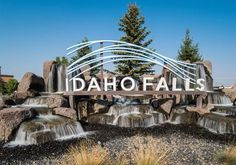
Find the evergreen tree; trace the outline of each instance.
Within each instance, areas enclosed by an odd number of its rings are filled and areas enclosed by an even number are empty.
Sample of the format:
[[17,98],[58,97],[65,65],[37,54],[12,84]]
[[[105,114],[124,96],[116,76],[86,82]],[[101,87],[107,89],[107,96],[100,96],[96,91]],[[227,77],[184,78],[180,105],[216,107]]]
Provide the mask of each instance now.
[[[92,52],[92,48],[88,46],[85,47],[77,51],[76,55],[72,57],[70,63],[73,63],[74,62],[85,55],[90,53]],[[98,68],[95,68],[91,69],[91,75],[94,75],[99,72]],[[85,61],[91,60],[97,58],[95,57],[90,57],[85,60],[83,60],[79,63],[87,62]],[[89,40],[85,37],[81,42],[81,43],[88,42]],[[98,64],[100,62],[95,62],[97,63],[90,64],[89,67],[92,67]]]
[[181,45],[180,50],[179,49],[177,59],[182,61],[186,61],[188,60],[192,63],[197,61],[201,61],[203,60],[201,54],[200,56],[199,51],[198,44],[193,44],[193,41],[190,36],[190,31],[188,30],[186,30],[186,34],[183,42]]
[[[143,47],[147,47],[152,41],[152,39],[145,41],[146,38],[150,33],[144,25],[144,17],[140,16],[140,12],[138,7],[134,4],[130,4],[132,5],[129,5],[128,10],[124,17],[120,19],[119,26],[119,31],[121,31],[125,33],[125,35],[119,40],[135,44]],[[126,60],[128,61],[123,61],[113,62],[116,66],[116,72],[123,74],[121,75],[131,76],[137,78],[143,75],[144,74],[149,74],[154,72],[152,69],[153,64],[148,62],[132,60]],[[116,53],[119,54],[123,54],[121,53]],[[128,54],[131,55],[133,54]]]
[[63,57],[56,57],[56,62],[59,64],[63,64],[68,65],[69,63],[68,59],[66,57],[62,56]]

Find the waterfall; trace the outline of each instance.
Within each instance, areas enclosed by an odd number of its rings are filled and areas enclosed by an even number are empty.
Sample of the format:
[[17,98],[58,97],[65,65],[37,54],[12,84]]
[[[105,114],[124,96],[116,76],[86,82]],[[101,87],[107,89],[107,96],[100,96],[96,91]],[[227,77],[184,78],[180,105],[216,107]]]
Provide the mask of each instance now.
[[219,105],[217,104],[223,105],[227,105],[229,106],[230,105],[231,107],[232,103],[229,97],[224,94],[225,93],[217,92],[211,92],[213,93],[208,93],[208,102],[214,104]]
[[57,88],[58,86],[57,90],[58,92],[65,91],[66,87],[65,88],[66,81],[65,83],[66,75],[66,65],[57,65],[57,77],[58,79]]
[[107,124],[116,125],[122,127],[148,127],[157,124],[164,123],[167,119],[165,115],[165,114],[153,110],[152,106],[147,104],[116,104],[111,106],[108,112],[109,113],[103,113],[91,115],[88,119],[90,123],[94,123]]
[[39,97],[27,98],[26,101],[22,104],[24,105],[28,105],[34,107],[36,105],[47,105],[47,96],[37,96]]
[[48,93],[49,91],[50,93],[55,92],[60,92],[65,91],[66,81],[65,82],[66,76],[66,65],[62,64],[53,64],[50,72],[48,78],[47,88],[46,88]]
[[234,118],[228,117],[223,114],[217,113],[207,113],[209,114],[204,114],[203,116],[199,118],[197,123],[198,125],[207,129],[212,132],[222,134],[230,133],[231,134],[236,134],[236,119]]
[[56,85],[57,79],[57,65],[55,64],[53,64],[50,72],[48,78],[47,88],[47,92],[51,92],[49,93],[55,92],[57,88],[57,83]]
[[44,143],[49,141],[60,140],[61,140],[78,137],[86,135],[85,134],[82,127],[80,123],[64,117],[56,115],[52,115],[51,110],[49,109],[42,108],[40,109],[36,109],[39,114],[36,118],[26,121],[23,122],[20,126],[16,134],[15,139],[8,144],[8,146],[23,145],[27,145]]
[[197,68],[196,72],[197,76],[197,79],[204,79],[205,83],[205,89],[203,90],[208,91],[213,91],[213,81],[211,77],[207,74],[206,73],[204,66],[205,65],[199,64],[197,64]]

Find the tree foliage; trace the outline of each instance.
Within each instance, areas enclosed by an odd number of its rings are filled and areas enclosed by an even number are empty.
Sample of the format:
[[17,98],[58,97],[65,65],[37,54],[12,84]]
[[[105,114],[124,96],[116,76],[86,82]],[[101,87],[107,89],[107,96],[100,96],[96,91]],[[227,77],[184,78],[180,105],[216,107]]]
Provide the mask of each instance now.
[[[131,43],[144,47],[148,47],[152,41],[152,39],[147,40],[145,41],[146,38],[150,33],[144,25],[146,19],[142,16],[140,16],[140,11],[138,7],[134,4],[130,4],[132,5],[129,5],[127,13],[120,19],[119,26],[119,31],[120,31],[124,32],[124,36],[122,36],[120,40],[126,42]],[[116,72],[120,73],[123,75],[130,76],[138,78],[144,74],[149,74],[154,72],[152,69],[153,64],[147,62],[134,60],[129,60],[125,61],[119,61],[114,63],[116,66]],[[116,53],[119,54],[124,54],[122,53]],[[133,54],[128,54],[131,55]]]
[[[92,52],[92,48],[89,46],[87,46],[83,48],[79,50],[78,49],[75,56],[71,57],[71,59],[70,63],[73,63],[74,62],[85,55],[90,53]],[[94,68],[92,69],[91,70],[91,75],[94,75],[98,73],[99,69],[98,68]],[[96,56],[91,56],[93,57],[86,58],[86,60],[83,60],[79,63],[83,63],[87,61],[92,60],[96,58]],[[100,62],[96,62],[88,65],[90,66],[88,67],[92,67],[98,64]],[[83,43],[87,42],[89,41],[86,37],[80,42]]]
[[198,44],[194,44],[193,41],[190,36],[190,31],[188,30],[186,30],[185,38],[184,38],[183,42],[180,47],[180,51],[179,49],[177,59],[182,61],[186,61],[188,60],[192,63],[198,61],[202,61],[203,59],[199,52]]
[[[76,55],[71,57],[71,58],[69,61],[66,57],[62,56],[64,57],[56,57],[56,62],[59,64],[65,64],[67,65],[71,64],[80,58],[87,54],[88,54],[92,52],[92,48],[89,46],[87,46],[79,50],[77,50]],[[94,75],[99,72],[97,68],[93,68],[92,70],[91,68],[91,74]],[[79,63],[88,62],[86,61],[94,59],[97,57],[88,57],[90,58],[86,58],[86,60],[79,61],[81,62]],[[87,42],[89,41],[86,37],[80,42],[83,43]],[[98,62],[96,62],[94,63],[89,65],[89,67],[92,67],[98,64]]]
[[59,64],[63,64],[68,65],[69,63],[68,59],[64,56],[60,57],[56,57],[56,62]]
[[18,82],[16,79],[10,79],[7,83],[3,84],[0,85],[0,93],[5,94],[10,94],[17,90]]

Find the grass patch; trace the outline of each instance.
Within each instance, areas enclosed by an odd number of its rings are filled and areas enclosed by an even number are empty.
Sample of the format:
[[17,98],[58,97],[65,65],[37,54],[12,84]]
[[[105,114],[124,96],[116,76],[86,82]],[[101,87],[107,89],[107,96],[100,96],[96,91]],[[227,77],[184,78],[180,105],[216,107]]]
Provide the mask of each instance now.
[[223,152],[216,155],[216,158],[218,161],[227,165],[235,165],[236,163],[236,146],[233,146],[227,149]]
[[80,143],[78,146],[72,147],[69,150],[68,154],[61,160],[59,164],[64,165],[100,165],[107,164],[108,159],[108,151],[100,145],[97,144],[92,141],[86,140],[85,140],[81,142]]
[[59,164],[64,165],[69,165],[67,164],[74,165],[160,165],[165,163],[163,162],[167,162],[167,158],[170,151],[165,143],[159,139],[151,136],[145,136],[145,137],[137,135],[133,137],[129,138],[125,141],[126,145],[121,150],[114,153],[114,151],[111,147],[109,153],[109,149],[93,142],[89,141],[85,141],[81,142],[78,146],[70,148],[68,154],[61,160]]

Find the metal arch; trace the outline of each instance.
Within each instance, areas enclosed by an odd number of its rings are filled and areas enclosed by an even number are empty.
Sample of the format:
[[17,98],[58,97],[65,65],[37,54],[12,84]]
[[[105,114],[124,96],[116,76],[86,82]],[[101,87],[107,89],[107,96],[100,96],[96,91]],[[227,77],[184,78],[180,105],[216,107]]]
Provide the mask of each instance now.
[[[115,59],[126,57],[135,57],[133,58],[137,57],[141,56],[141,57],[151,60],[152,63],[156,63],[153,61],[158,61],[156,60],[155,60],[147,56],[136,52],[124,51],[122,52],[128,53],[132,53],[136,55],[137,55],[139,56],[123,55],[115,56],[117,55],[110,56],[98,57],[98,58],[87,61],[84,62],[78,65],[73,67],[73,68],[68,69],[68,74],[72,74],[70,73],[74,72],[79,69],[84,67],[84,66],[98,62],[101,60],[103,60],[111,58],[117,58]],[[194,81],[194,79],[193,79],[188,75],[187,74],[189,74],[193,75],[194,77],[194,74],[190,72],[183,70],[183,71],[187,73],[186,75],[180,71],[182,70],[177,69],[175,70],[182,74],[182,78],[184,75],[185,77],[190,79],[190,80]],[[110,53],[110,51],[104,51],[101,53]],[[120,50],[114,50],[116,51],[112,51],[115,52],[120,52]],[[100,53],[101,52],[97,52],[95,55]]]
[[[169,70],[181,78],[183,79],[186,77],[183,77],[170,68],[166,67],[168,66],[161,64],[163,63],[157,62],[159,61],[154,62],[150,60],[148,60],[144,58],[137,58],[135,55],[135,58],[131,58],[119,59],[119,61],[128,60],[134,60],[143,61],[152,62],[165,68]],[[100,63],[96,65],[81,72],[75,76],[69,79],[69,81],[71,81],[75,78],[79,76],[85,72],[86,72],[94,68],[98,67],[107,63],[110,63],[116,61],[115,59],[108,61],[101,63]],[[190,83],[195,84],[195,82],[190,81]]]
[[[196,64],[191,64],[175,60],[162,55],[155,52],[146,48],[133,44],[121,41],[109,40],[100,40],[96,41],[91,41],[74,45],[66,49],[69,50],[74,49],[66,54],[71,55],[72,54],[78,50],[91,45],[103,42],[110,43],[117,43],[119,44],[106,46],[102,48],[100,48],[88,54],[87,54],[76,61],[69,66],[68,67],[68,75],[86,65],[98,62],[100,60],[108,59],[111,58],[112,60],[104,62],[87,69],[86,70],[70,79],[70,80],[80,75],[89,70],[100,66],[106,63],[123,60],[135,60],[151,62],[160,65],[169,70],[178,76],[183,79],[189,78],[191,81],[192,79],[191,83],[195,83],[195,79],[191,78],[189,75],[196,77],[196,74],[182,68],[183,67],[187,69],[196,70]],[[98,58],[97,59],[84,62],[82,64],[78,64],[83,60],[84,60],[101,53],[115,53],[113,52],[118,52],[131,53],[136,56],[127,55],[125,56],[117,55],[119,56],[109,56]],[[168,67],[164,64],[168,64],[171,68]],[[132,57],[133,58],[128,58],[128,57]],[[161,62],[158,61],[160,60]]]

